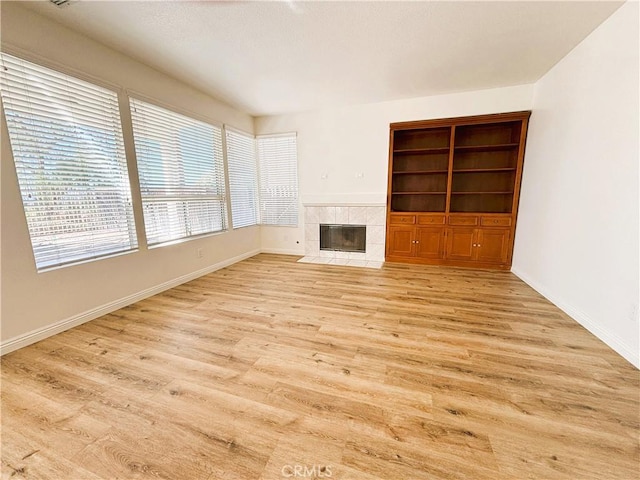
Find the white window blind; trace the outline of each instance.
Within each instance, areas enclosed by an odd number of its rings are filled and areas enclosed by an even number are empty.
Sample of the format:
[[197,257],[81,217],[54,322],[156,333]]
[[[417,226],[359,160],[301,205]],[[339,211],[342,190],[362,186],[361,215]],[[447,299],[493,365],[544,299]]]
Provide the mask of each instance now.
[[6,54],[1,54],[1,94],[25,213],[37,270],[131,250],[137,247],[129,181],[116,93],[97,86]]
[[233,228],[255,225],[259,223],[258,215],[259,211],[258,179],[255,141],[254,136],[225,127],[226,137],[227,160],[229,175],[229,186],[231,202]]
[[291,133],[284,134],[260,136],[256,137],[260,172],[260,210],[261,224],[268,225],[285,225],[294,226],[298,224],[298,190],[296,133]]
[[221,129],[214,126],[132,98],[131,107],[135,146],[143,207],[147,242],[151,245],[223,230],[226,226],[225,186]]

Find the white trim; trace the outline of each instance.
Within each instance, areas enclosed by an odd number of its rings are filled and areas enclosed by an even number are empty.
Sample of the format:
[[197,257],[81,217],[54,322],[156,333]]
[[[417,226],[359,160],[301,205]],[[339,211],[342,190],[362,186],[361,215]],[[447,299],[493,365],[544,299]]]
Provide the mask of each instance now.
[[225,131],[227,130],[244,135],[252,137],[255,140],[256,137],[254,133],[248,132],[244,130],[235,127],[224,122],[223,126]]
[[634,366],[640,369],[640,355],[622,339],[615,334],[605,329],[601,325],[579,309],[567,303],[553,294],[545,287],[530,277],[525,273],[513,267],[511,271],[513,273],[539,293],[550,301],[577,322],[615,351]]
[[260,248],[252,251],[230,258],[196,271],[184,275],[117,300],[110,302],[39,329],[23,334],[0,343],[0,356],[45,339],[49,337],[107,314],[144,299],[207,274],[226,267],[261,253]]
[[297,138],[297,131],[290,131],[288,132],[273,133],[267,134],[263,134],[255,135],[255,139],[262,138],[268,138],[287,137],[292,136],[292,135]]
[[268,248],[264,249],[261,249],[261,253],[273,254],[290,255],[300,256],[303,257],[304,255],[304,251],[297,250],[293,249],[279,248]]
[[375,203],[353,202],[340,202],[336,203],[330,202],[332,203],[324,202],[315,202],[313,203],[303,203],[303,207],[333,206],[334,207],[347,207],[351,206],[356,207],[386,207],[386,203]]

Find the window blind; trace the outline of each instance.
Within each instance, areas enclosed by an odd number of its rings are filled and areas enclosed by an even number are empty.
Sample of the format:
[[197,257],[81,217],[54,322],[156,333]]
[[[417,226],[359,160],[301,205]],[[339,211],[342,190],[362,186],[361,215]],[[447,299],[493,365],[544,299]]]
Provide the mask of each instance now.
[[229,176],[229,186],[231,202],[233,228],[255,225],[259,223],[258,215],[259,211],[258,204],[259,200],[258,189],[257,161],[256,156],[255,140],[254,136],[225,127],[226,137],[227,161]]
[[17,175],[37,270],[131,250],[137,247],[129,181],[116,93],[78,79],[6,54],[1,53],[1,93]]
[[131,97],[130,103],[147,242],[151,245],[223,230],[226,226],[225,187],[221,129]]
[[296,226],[298,222],[298,193],[296,133],[287,133],[285,134],[260,136],[256,137],[260,172],[260,212],[261,224],[268,225],[283,225]]

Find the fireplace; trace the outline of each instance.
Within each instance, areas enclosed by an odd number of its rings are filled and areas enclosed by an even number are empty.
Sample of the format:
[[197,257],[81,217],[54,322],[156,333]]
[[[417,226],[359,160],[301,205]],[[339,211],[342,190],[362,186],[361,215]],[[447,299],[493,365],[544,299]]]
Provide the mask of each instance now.
[[347,252],[359,252],[364,253],[366,244],[366,225],[344,225],[320,224],[320,250],[338,251]]

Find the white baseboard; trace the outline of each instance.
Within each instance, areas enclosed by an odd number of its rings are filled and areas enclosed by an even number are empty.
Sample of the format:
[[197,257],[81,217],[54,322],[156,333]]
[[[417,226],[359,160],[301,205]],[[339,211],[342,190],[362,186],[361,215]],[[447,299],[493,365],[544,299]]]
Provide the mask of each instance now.
[[303,252],[293,249],[271,248],[263,248],[260,253],[278,254],[285,255],[289,255],[304,256],[304,252]]
[[567,303],[553,294],[545,287],[530,277],[525,273],[515,268],[511,268],[513,273],[539,293],[584,327],[637,368],[640,368],[640,355],[622,339],[618,336],[608,331],[582,311]]
[[230,258],[204,268],[176,278],[95,308],[39,329],[8,339],[0,344],[0,356],[37,342],[54,335],[102,316],[169,289],[261,253],[260,248],[252,251]]

